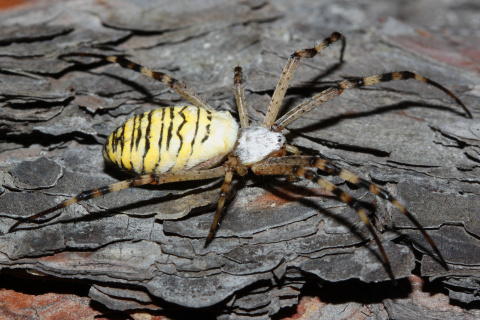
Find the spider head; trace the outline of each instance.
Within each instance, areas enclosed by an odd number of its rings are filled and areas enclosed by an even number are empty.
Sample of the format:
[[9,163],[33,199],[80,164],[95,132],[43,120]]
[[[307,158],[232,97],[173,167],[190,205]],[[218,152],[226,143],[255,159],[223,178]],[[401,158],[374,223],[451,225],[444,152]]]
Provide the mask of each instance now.
[[240,129],[236,147],[232,153],[237,156],[243,165],[249,165],[263,160],[268,157],[284,153],[286,138],[280,133],[271,131],[265,128],[252,126],[250,127]]

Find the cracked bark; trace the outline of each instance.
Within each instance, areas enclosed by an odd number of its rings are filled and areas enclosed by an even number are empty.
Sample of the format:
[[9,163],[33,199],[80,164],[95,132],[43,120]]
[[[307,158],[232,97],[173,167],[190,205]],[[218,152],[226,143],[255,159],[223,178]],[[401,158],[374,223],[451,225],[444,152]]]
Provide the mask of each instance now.
[[[2,12],[3,31],[0,40],[0,133],[3,141],[0,147],[1,186],[0,206],[1,268],[18,276],[29,273],[90,286],[90,297],[114,310],[169,309],[173,304],[188,308],[204,307],[221,319],[248,317],[262,319],[296,303],[304,285],[318,280],[333,293],[340,288],[354,292],[364,285],[376,292],[385,286],[390,290],[367,301],[379,318],[401,318],[417,311],[435,318],[467,317],[463,310],[451,308],[441,314],[431,305],[418,303],[411,309],[402,307],[416,296],[403,297],[408,282],[401,280],[398,288],[390,288],[388,278],[368,233],[354,211],[330,197],[319,186],[303,181],[285,185],[282,179],[249,176],[237,181],[226,215],[213,243],[207,248],[202,247],[214,213],[220,181],[175,184],[126,190],[54,212],[54,219],[42,225],[5,234],[16,218],[27,216],[86,190],[127,178],[104,164],[100,153],[103,140],[115,127],[134,114],[157,107],[185,103],[166,87],[115,65],[98,63],[93,60],[61,60],[59,55],[89,49],[99,53],[116,51],[129,54],[133,60],[168,73],[183,81],[216,109],[226,109],[236,114],[232,87],[233,67],[240,64],[245,70],[247,107],[251,121],[261,122],[284,63],[293,50],[308,47],[335,29],[347,36],[345,63],[337,66],[339,46],[334,46],[317,58],[303,61],[296,72],[282,107],[282,113],[341,77],[377,74],[389,70],[412,70],[439,82],[457,94],[476,116],[479,96],[478,37],[472,34],[480,11],[467,2],[457,7],[450,3],[439,5],[434,0],[398,7],[393,3],[373,6],[372,1],[330,3],[245,1],[234,3],[210,1],[197,8],[174,4],[149,7],[123,1],[121,6],[70,1],[50,6],[43,2]],[[334,177],[330,180],[364,201],[373,203],[382,240],[399,280],[407,278],[418,261],[417,271],[447,291],[452,300],[465,305],[478,304],[478,212],[480,196],[478,173],[480,125],[477,120],[468,120],[447,96],[418,82],[393,83],[360,90],[350,90],[290,125],[286,137],[306,154],[319,154],[360,175],[382,185],[398,197],[429,232],[451,267],[445,271],[431,255],[421,234],[389,204]],[[455,23],[426,17],[447,10],[458,18]],[[358,309],[354,302],[363,301],[360,294],[338,305]],[[322,315],[325,319],[339,309],[331,308]]]

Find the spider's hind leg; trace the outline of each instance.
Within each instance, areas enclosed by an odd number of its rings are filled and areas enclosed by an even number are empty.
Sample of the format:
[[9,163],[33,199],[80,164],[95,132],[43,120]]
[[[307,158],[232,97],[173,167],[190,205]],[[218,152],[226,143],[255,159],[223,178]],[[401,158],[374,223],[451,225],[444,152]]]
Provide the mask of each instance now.
[[182,96],[195,106],[209,110],[214,110],[202,98],[188,88],[181,82],[170,75],[166,73],[158,71],[154,71],[148,68],[121,56],[110,56],[93,53],[84,53],[80,52],[78,53],[71,53],[63,55],[62,57],[79,56],[98,58],[111,62],[119,64],[121,67],[132,70],[159,81],[169,86],[173,90]]
[[81,201],[91,199],[114,192],[129,188],[150,184],[156,185],[181,181],[186,181],[203,180],[221,177],[225,175],[224,167],[219,167],[215,168],[202,170],[194,170],[182,172],[159,174],[147,174],[99,188],[84,191],[72,198],[66,200],[60,203],[55,206],[18,221],[9,229],[9,233],[14,231],[20,224],[30,222],[41,223],[44,221],[34,221],[38,218]]

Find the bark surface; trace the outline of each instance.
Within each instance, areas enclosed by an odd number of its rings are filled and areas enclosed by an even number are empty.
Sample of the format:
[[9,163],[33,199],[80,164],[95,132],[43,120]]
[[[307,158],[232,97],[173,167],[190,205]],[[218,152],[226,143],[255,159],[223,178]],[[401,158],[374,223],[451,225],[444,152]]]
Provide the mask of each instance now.
[[[220,319],[267,319],[286,307],[296,306],[303,291],[321,298],[309,309],[301,302],[311,319],[330,319],[341,311],[365,315],[370,319],[406,319],[421,313],[427,319],[474,319],[477,311],[463,309],[478,306],[480,255],[480,192],[479,181],[480,143],[480,51],[480,9],[475,1],[434,0],[390,2],[360,1],[203,1],[191,6],[189,1],[71,1],[37,1],[0,10],[0,253],[0,268],[8,290],[24,292],[27,285],[11,278],[27,276],[51,281],[28,280],[35,286],[61,282],[88,289],[90,298],[110,308],[135,315],[135,310],[166,310],[199,308]],[[261,123],[285,62],[293,51],[313,46],[334,31],[341,31],[348,40],[343,64],[338,64],[340,47],[337,43],[314,58],[301,60],[281,108],[280,115],[344,77],[366,76],[397,70],[414,71],[447,87],[467,105],[475,119],[468,119],[451,98],[432,87],[410,79],[348,91],[291,124],[285,131],[288,141],[307,155],[319,155],[389,190],[415,215],[442,251],[450,270],[443,269],[418,230],[392,205],[333,176],[329,180],[371,206],[374,219],[399,284],[392,286],[372,238],[355,211],[307,180],[287,183],[281,178],[249,176],[235,180],[226,213],[212,243],[204,249],[205,238],[214,216],[221,180],[129,189],[65,208],[49,216],[55,218],[40,225],[26,224],[13,233],[6,233],[15,222],[84,191],[130,178],[103,164],[101,145],[112,130],[131,116],[157,107],[187,104],[166,86],[116,65],[94,59],[61,57],[78,52],[128,55],[133,61],[169,74],[182,81],[217,110],[228,110],[237,118],[233,87],[233,68],[240,64],[244,71],[246,101],[250,122]],[[429,297],[414,289],[424,280],[431,280]],[[19,315],[39,308],[33,301],[30,309],[11,311]],[[424,278],[411,277],[412,272]]]

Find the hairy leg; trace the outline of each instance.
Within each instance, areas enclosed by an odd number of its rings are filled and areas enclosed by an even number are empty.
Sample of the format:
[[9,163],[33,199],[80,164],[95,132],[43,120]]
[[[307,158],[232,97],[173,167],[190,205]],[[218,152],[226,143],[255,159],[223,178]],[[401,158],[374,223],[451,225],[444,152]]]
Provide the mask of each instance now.
[[125,58],[120,56],[107,56],[99,54],[89,53],[74,53],[63,55],[63,57],[72,56],[82,56],[98,58],[118,64],[124,68],[133,70],[142,74],[166,84],[176,92],[182,96],[188,101],[192,103],[195,106],[210,110],[214,110],[206,102],[195,93],[189,89],[182,83],[168,74],[158,71],[154,71],[150,69]]
[[[366,209],[362,203],[334,185],[330,182],[317,174],[316,172],[301,165],[297,165],[289,163],[282,164],[279,162],[270,162],[268,163],[264,163],[252,166],[252,171],[259,175],[286,175],[290,176],[292,175],[313,181],[332,193],[340,200],[344,202],[356,210],[359,216],[366,226],[369,231],[372,235],[378,247],[384,262],[384,266],[390,278],[395,282],[395,278],[391,266],[391,264],[383,246],[370,221],[367,216]],[[279,160],[284,158],[275,158]]]
[[340,62],[343,62],[343,56],[346,43],[345,37],[340,32],[334,32],[313,48],[299,50],[292,54],[288,60],[284,68],[281,76],[274,92],[263,123],[263,127],[270,128],[274,123],[282,101],[294,72],[301,58],[312,58],[331,44],[341,39],[342,44],[340,58]]
[[[208,235],[205,244],[205,248],[211,242],[215,233],[217,229],[222,215],[223,209],[230,187],[232,181],[233,175],[238,165],[238,159],[234,156],[230,156],[228,160],[225,165],[226,170],[224,182],[221,188],[217,210]],[[246,172],[241,171],[242,176]]]
[[[81,192],[80,194],[72,198],[66,200],[50,208],[26,218],[21,219],[10,228],[8,232],[14,231],[20,224],[28,222],[34,222],[38,218],[60,209],[81,201],[91,199],[114,192],[122,190],[127,188],[150,184],[156,185],[182,181],[205,180],[225,176],[225,168],[223,166],[205,170],[194,170],[176,173],[158,175],[150,174],[139,176],[107,186]],[[42,223],[42,221],[36,223]]]
[[235,97],[240,119],[241,128],[245,128],[249,126],[248,114],[246,108],[245,102],[243,82],[242,73],[242,68],[238,66],[234,70],[234,85]]
[[459,98],[450,91],[436,82],[410,71],[401,71],[399,72],[392,72],[355,79],[344,80],[333,86],[325,90],[311,98],[306,100],[280,118],[275,122],[274,129],[276,131],[280,131],[288,125],[319,105],[336,97],[343,93],[343,90],[355,88],[396,80],[405,80],[412,79],[429,84],[437,88],[453,98],[456,103],[461,106],[469,118],[472,118],[472,114]]

